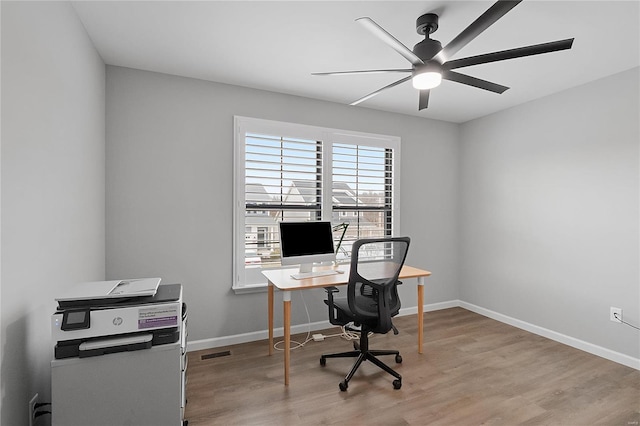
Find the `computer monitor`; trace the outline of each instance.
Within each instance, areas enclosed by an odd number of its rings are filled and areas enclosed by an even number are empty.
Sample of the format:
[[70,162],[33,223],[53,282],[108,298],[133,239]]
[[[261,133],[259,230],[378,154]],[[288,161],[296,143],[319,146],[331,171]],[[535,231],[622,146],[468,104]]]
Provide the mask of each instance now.
[[300,273],[308,273],[312,271],[313,263],[332,261],[336,258],[333,239],[332,226],[330,222],[326,221],[309,221],[305,222],[280,222],[280,239],[281,265],[300,265]]

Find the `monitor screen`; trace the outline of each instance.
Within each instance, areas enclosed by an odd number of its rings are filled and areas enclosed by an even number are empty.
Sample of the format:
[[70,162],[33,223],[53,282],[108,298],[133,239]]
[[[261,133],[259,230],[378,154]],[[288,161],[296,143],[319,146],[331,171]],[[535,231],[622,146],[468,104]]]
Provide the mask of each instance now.
[[283,265],[306,264],[335,260],[335,255],[333,239],[332,226],[330,222],[326,221],[312,221],[308,222],[280,222],[280,238],[281,262]]

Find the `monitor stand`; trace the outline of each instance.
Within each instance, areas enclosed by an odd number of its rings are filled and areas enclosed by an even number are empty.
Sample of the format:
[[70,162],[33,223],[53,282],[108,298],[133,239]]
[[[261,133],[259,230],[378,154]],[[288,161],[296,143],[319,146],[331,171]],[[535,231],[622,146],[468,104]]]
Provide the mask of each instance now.
[[313,263],[302,263],[304,264],[300,264],[299,271],[300,274],[304,274],[311,273],[313,270]]
[[300,264],[299,272],[296,274],[292,274],[291,277],[295,279],[299,279],[312,278],[337,274],[343,272],[335,270],[326,270],[313,271],[313,263],[307,263],[305,264]]

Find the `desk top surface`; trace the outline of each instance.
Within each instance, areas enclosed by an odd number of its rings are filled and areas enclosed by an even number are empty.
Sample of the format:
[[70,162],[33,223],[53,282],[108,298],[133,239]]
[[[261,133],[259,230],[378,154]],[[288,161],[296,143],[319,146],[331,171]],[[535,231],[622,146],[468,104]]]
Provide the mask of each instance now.
[[[350,264],[336,266],[328,266],[314,267],[314,271],[321,270],[336,270],[343,271],[343,273],[303,279],[294,279],[290,275],[298,273],[298,268],[294,268],[267,270],[261,272],[268,280],[270,284],[281,290],[296,290],[344,285],[348,282],[350,269]],[[431,276],[431,272],[406,265],[404,265],[399,275],[399,279],[406,279]]]

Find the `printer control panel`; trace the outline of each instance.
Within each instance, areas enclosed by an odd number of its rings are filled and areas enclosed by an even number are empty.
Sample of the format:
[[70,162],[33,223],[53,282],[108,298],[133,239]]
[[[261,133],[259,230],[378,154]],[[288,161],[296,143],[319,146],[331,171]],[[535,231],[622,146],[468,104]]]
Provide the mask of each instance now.
[[[65,311],[62,316],[62,323],[59,328],[64,331],[84,329],[90,328],[90,309],[83,309],[81,310],[75,310]],[[56,320],[59,321],[59,318]]]

